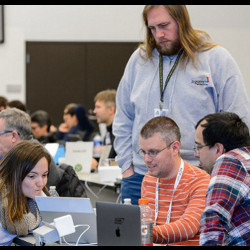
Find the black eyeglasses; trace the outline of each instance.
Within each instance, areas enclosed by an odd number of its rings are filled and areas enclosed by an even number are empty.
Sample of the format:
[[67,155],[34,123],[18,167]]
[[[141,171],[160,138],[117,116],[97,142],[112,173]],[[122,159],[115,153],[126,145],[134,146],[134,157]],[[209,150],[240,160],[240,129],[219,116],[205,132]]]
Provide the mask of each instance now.
[[199,145],[195,144],[193,148],[193,149],[197,155],[197,152],[198,154],[200,150],[205,147],[210,146],[208,145]]
[[14,131],[12,130],[8,130],[0,132],[0,135],[3,135],[8,133],[12,133]]
[[161,152],[167,148],[169,148],[174,142],[174,141],[172,142],[164,148],[160,150],[150,150],[147,152],[142,149],[141,149],[137,152],[138,156],[139,154],[142,158],[145,157],[146,153],[150,158],[156,158],[157,155]]

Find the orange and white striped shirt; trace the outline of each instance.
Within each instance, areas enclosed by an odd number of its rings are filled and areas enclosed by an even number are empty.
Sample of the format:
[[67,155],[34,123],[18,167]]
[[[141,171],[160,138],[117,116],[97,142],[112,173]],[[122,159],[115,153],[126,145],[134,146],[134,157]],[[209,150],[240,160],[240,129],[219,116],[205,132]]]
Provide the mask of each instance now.
[[[158,243],[172,245],[199,245],[199,238],[200,218],[205,206],[206,194],[211,176],[203,170],[184,161],[184,170],[180,181],[176,189],[172,198],[175,181],[176,177],[169,179],[160,178],[158,186],[158,216],[156,220],[156,224],[153,228],[153,233],[154,243]],[[153,220],[155,220],[155,206],[156,198],[157,178],[149,175],[147,172],[142,182],[141,193],[141,197],[149,199],[149,205],[153,212]],[[172,199],[172,205],[170,223],[166,224],[167,216],[171,199]]]

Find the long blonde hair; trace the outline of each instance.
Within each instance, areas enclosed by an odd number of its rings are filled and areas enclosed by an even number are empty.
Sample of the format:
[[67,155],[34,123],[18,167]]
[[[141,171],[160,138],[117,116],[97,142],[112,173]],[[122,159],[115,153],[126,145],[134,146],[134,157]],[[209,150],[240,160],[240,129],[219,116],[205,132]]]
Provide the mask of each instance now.
[[[184,66],[191,60],[194,66],[196,66],[195,52],[201,52],[206,51],[218,45],[218,44],[212,42],[210,36],[206,31],[194,29],[192,27],[188,11],[185,5],[163,5],[171,16],[177,23],[179,30],[179,39],[184,51],[182,58],[182,62]],[[156,43],[154,38],[148,26],[147,16],[149,11],[157,5],[146,5],[144,8],[142,15],[143,15],[143,20],[146,27],[146,36],[145,41],[138,46],[146,52],[146,59],[151,58],[153,50],[156,48]]]

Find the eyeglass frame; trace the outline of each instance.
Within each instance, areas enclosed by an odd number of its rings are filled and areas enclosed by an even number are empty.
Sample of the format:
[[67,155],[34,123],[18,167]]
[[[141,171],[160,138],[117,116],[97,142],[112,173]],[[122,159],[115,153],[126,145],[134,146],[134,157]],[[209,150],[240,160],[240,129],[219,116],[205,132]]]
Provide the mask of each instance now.
[[12,133],[14,131],[12,130],[7,130],[0,132],[0,135],[3,135],[8,133]]
[[200,152],[201,149],[207,146],[211,146],[207,144],[201,145],[195,144],[193,147],[193,149],[196,154]]
[[14,130],[7,130],[0,132],[0,136],[8,133],[12,133],[12,132],[16,131],[19,136],[20,136],[20,133],[18,131]]
[[[173,141],[164,148],[160,150],[149,150],[149,152],[145,152],[143,149],[139,149],[137,153],[140,157],[144,158],[145,156],[146,155],[147,155],[152,159],[156,158],[158,155],[160,153],[167,148],[168,148],[176,141]],[[149,155],[152,153],[153,153],[153,155]]]

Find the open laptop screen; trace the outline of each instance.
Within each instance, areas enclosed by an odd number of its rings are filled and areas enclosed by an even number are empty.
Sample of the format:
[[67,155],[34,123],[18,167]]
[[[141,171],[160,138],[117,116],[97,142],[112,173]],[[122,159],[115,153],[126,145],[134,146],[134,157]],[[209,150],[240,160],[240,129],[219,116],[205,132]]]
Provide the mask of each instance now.
[[45,147],[49,152],[53,158],[53,159],[58,166],[59,163],[59,158],[65,158],[65,146],[63,144],[57,143],[48,143],[44,145],[46,146]]
[[[75,226],[78,225],[88,225],[90,226],[89,230],[85,233],[83,235],[80,239],[79,244],[90,244],[97,243],[96,217],[95,213],[92,207],[91,202],[89,198],[71,197],[44,197],[38,196],[40,197],[35,197],[43,221],[48,223],[52,223],[54,219],[62,216],[70,214],[72,217]],[[77,227],[75,233],[65,236],[65,240],[70,243],[76,243],[79,237],[84,230],[84,227]]]

